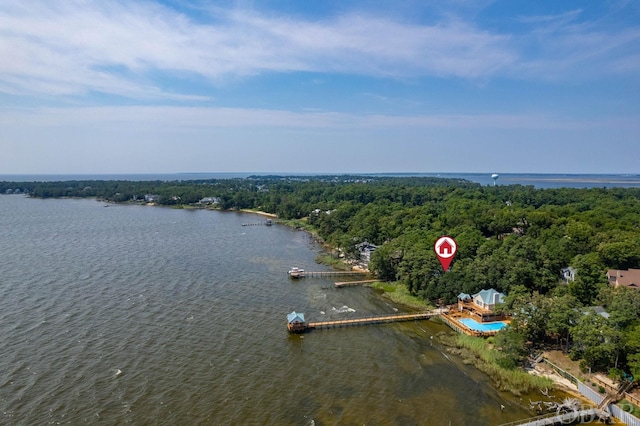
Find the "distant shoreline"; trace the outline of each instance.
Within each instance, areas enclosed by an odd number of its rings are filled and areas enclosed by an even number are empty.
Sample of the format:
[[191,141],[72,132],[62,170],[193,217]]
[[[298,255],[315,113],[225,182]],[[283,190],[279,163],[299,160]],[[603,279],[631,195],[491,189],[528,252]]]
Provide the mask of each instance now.
[[[140,174],[48,175],[12,175],[0,174],[0,183],[7,182],[54,182],[87,181],[168,182],[178,181],[182,182],[196,180],[221,180],[244,179],[254,176],[263,178],[277,176],[294,178],[320,176],[328,177],[349,176],[386,178],[431,178],[463,180],[483,186],[498,186],[515,185],[532,186],[537,189],[565,188],[570,189],[603,188],[640,188],[640,174],[618,173],[511,173],[473,173],[467,172],[455,173],[451,172],[433,173],[408,172],[388,173],[329,173],[325,174],[311,173],[285,173],[269,174],[268,173],[212,173]],[[495,174],[499,176],[494,179]]]

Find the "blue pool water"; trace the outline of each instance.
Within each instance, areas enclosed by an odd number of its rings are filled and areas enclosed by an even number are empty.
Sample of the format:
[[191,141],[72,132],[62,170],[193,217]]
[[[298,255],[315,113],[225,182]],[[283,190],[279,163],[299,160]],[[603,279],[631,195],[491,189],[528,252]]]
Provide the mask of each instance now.
[[480,323],[470,318],[463,318],[458,320],[468,327],[473,330],[484,332],[491,331],[498,331],[507,326],[505,322],[500,321],[485,323]]

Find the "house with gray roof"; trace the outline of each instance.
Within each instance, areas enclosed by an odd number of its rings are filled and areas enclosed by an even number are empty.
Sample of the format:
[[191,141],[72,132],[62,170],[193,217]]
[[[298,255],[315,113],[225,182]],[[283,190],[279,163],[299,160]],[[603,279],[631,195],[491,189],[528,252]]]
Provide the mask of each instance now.
[[369,263],[371,258],[371,254],[378,248],[378,246],[370,243],[366,240],[361,243],[356,245],[356,249],[359,251],[361,260],[367,264]]
[[492,288],[488,290],[482,290],[472,296],[474,304],[485,310],[493,311],[498,304],[504,302],[504,294],[501,293]]
[[464,293],[460,293],[458,296],[458,312],[465,312],[483,322],[500,320],[504,318],[503,314],[494,312],[497,305],[504,302],[504,294],[499,292],[492,288],[487,290],[482,290],[475,294],[471,295]]

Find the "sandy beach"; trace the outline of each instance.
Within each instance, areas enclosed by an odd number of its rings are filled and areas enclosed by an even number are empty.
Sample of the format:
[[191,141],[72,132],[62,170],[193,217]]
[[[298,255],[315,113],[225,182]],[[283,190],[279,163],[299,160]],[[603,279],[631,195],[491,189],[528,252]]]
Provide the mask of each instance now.
[[262,211],[246,209],[241,209],[240,212],[247,213],[251,213],[270,218],[276,218],[279,217],[275,214],[269,213]]

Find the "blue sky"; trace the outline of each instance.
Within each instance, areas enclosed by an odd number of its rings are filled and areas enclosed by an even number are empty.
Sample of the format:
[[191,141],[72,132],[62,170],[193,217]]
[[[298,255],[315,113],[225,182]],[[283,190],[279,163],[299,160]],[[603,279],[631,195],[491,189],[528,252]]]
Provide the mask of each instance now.
[[232,172],[461,172],[640,173],[640,1],[533,0],[371,1],[144,1],[2,0],[0,12],[0,174]]

